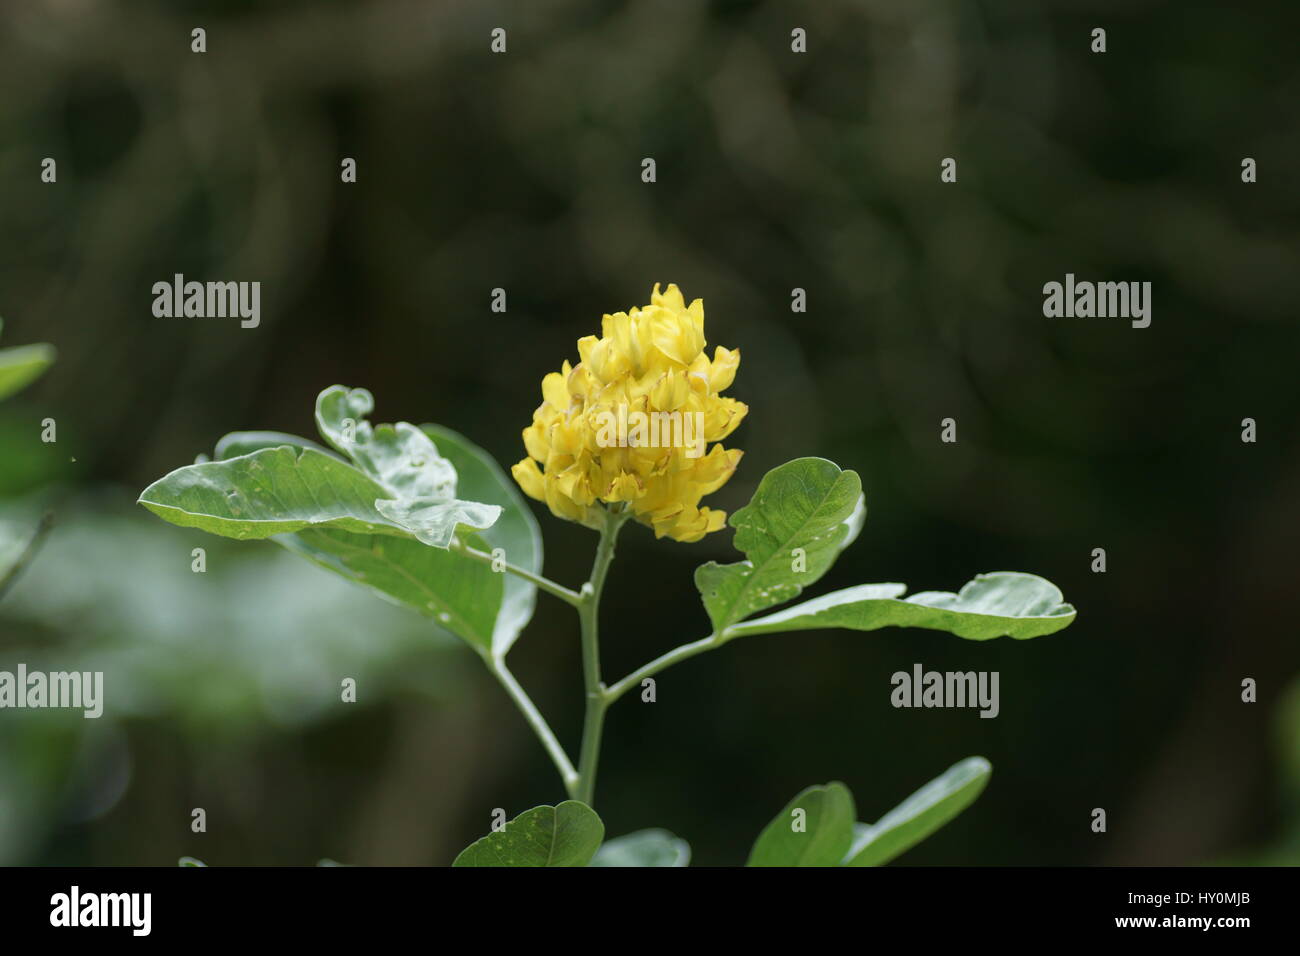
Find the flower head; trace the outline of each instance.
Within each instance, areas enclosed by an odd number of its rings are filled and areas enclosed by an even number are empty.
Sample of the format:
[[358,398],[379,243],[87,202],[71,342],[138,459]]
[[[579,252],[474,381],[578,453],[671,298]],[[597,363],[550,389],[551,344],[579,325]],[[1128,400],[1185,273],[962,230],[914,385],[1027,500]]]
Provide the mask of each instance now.
[[687,306],[678,287],[672,283],[662,293],[656,283],[648,306],[603,316],[602,334],[578,340],[580,361],[542,378],[542,402],[522,436],[528,456],[512,468],[513,476],[527,495],[546,503],[554,515],[599,528],[604,506],[622,503],[638,521],[652,528],[657,536],[689,542],[724,527],[726,512],[699,506],[700,499],[725,484],[744,453],[715,444],[731,434],[748,412],[745,404],[719,394],[732,384],[740,359],[739,351],[717,347],[711,360],[705,353],[703,300],[696,299]]

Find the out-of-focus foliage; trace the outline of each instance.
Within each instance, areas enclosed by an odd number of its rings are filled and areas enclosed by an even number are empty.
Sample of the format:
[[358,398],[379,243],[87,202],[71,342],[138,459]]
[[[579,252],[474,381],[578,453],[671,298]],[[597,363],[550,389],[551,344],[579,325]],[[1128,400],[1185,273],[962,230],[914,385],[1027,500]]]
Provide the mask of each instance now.
[[[1300,668],[1294,621],[1300,478],[1300,321],[1300,70],[1294,52],[1300,7],[1144,0],[1095,6],[887,0],[614,2],[24,0],[0,5],[0,308],[7,342],[54,342],[59,363],[0,407],[0,499],[65,482],[112,499],[98,520],[119,522],[135,491],[241,426],[311,434],[310,396],[337,381],[367,382],[392,420],[439,421],[513,462],[539,377],[616,303],[631,307],[654,281],[672,281],[709,302],[709,338],[744,351],[734,395],[751,409],[734,440],[747,454],[716,504],[729,512],[750,499],[762,474],[796,454],[820,455],[860,473],[872,520],[822,583],[829,590],[886,577],[956,591],[974,569],[1027,568],[1047,576],[1087,614],[1059,638],[976,644],[914,630],[754,639],[673,669],[653,704],[620,707],[607,727],[599,813],[615,835],[658,825],[688,837],[697,864],[734,863],[774,811],[810,780],[843,779],[864,807],[883,808],[965,754],[984,753],[999,771],[978,805],[980,827],[947,827],[909,852],[908,862],[1181,864],[1275,843],[1296,815],[1278,800],[1278,691]],[[0,713],[0,732],[31,769],[0,788],[6,806],[22,806],[23,862],[281,862],[446,862],[485,830],[490,810],[559,802],[549,766],[490,682],[443,708],[419,696],[361,694],[351,717],[283,726],[271,721],[312,711],[314,692],[267,655],[196,694],[210,716],[223,693],[249,736],[191,747],[182,724],[161,712],[117,726],[58,714]],[[697,601],[675,600],[701,560],[735,560],[729,531],[689,548],[626,534],[606,592],[604,668],[616,677],[709,625]],[[64,534],[81,534],[66,515],[0,610],[0,667],[20,648],[131,659],[133,633],[102,651],[76,626],[47,624],[27,588],[93,589]],[[299,613],[335,583],[303,567],[298,592],[274,598],[256,582],[271,549],[236,545],[208,556],[217,646],[196,651],[220,667],[221,642],[289,641],[308,675],[329,670],[290,625],[244,634],[213,575]],[[545,603],[511,659],[566,742],[577,733],[563,676],[576,670],[572,615]],[[888,675],[919,663],[942,670],[999,670],[1001,715],[890,708]],[[1042,317],[1041,286],[1064,277],[1153,281],[1153,325]],[[153,317],[150,287],[179,273],[202,280],[262,280],[262,324]],[[129,548],[104,546],[102,574],[170,618],[157,574],[189,577],[189,550],[215,543],[153,522],[157,569],[132,584]],[[543,517],[549,576],[572,585],[590,568],[590,532]],[[69,822],[70,762],[81,754],[81,779],[121,798],[91,825]],[[221,795],[208,835],[190,834],[187,811]],[[392,609],[390,641],[429,626]],[[124,787],[100,753],[133,755]],[[363,614],[387,612],[368,593],[343,591]],[[1112,832],[1092,834],[1086,813],[1107,806]],[[1088,34],[1104,22],[1110,52],[1091,55]],[[208,29],[208,54],[190,53],[190,29]],[[1240,702],[1242,678],[1259,680],[1259,703]],[[957,444],[937,441],[943,417],[958,421]],[[58,183],[39,182],[42,158],[58,159]],[[58,443],[38,441],[43,418],[58,420]],[[489,52],[495,26],[508,29],[508,53]],[[358,182],[339,182],[342,158],[357,159]],[[957,159],[958,182],[939,182],[942,158]],[[1240,442],[1242,418],[1257,419],[1259,442]],[[140,688],[140,701],[178,697],[165,686]],[[793,27],[807,30],[808,54],[790,52]],[[1259,182],[1240,182],[1245,156],[1259,161]],[[82,751],[66,725],[104,740]],[[642,158],[657,160],[657,182],[640,181]],[[1089,571],[1096,547],[1107,549],[1107,573]],[[791,312],[792,289],[806,290],[807,312]],[[495,288],[506,290],[507,312],[489,311]]]
[[1260,847],[1219,861],[1228,864],[1276,866],[1300,866],[1300,681],[1294,681],[1284,690],[1274,737],[1279,773],[1277,802],[1283,823],[1276,836]]
[[[54,359],[54,350],[50,345],[41,343],[0,349],[0,400],[19,391],[38,378],[48,367]],[[3,320],[0,318],[0,331],[3,331]]]
[[[103,672],[104,716],[87,720],[79,710],[5,711],[0,722],[0,796],[0,862],[20,862],[49,826],[108,813],[131,783],[133,759],[125,731],[133,724],[155,720],[179,729],[198,757],[216,741],[253,743],[258,739],[344,718],[343,707],[363,707],[408,694],[427,698],[431,706],[456,696],[463,677],[460,644],[425,621],[276,550],[242,547],[165,527],[144,513],[120,507],[120,495],[108,491],[91,500],[68,502],[61,508],[56,532],[0,610],[0,650],[6,671],[22,660],[30,670]],[[357,705],[342,703],[342,680],[355,680]],[[194,572],[194,547],[204,548],[205,572]],[[91,780],[73,780],[89,764]]]

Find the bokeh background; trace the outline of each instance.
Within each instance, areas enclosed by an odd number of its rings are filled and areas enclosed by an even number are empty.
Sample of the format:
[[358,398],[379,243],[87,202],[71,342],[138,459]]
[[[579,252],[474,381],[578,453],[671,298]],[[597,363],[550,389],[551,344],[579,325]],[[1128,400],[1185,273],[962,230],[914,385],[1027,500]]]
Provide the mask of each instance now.
[[[717,506],[743,505],[766,470],[798,455],[822,455],[862,474],[870,511],[863,535],[819,587],[902,580],[915,589],[954,589],[981,570],[1030,570],[1055,580],[1081,612],[1071,629],[1037,641],[972,643],[927,631],[817,632],[739,642],[663,674],[656,704],[626,698],[610,715],[597,802],[611,835],[661,825],[690,841],[697,865],[741,863],[760,828],[803,786],[841,778],[869,821],[960,758],[983,753],[995,767],[989,790],[964,816],[903,858],[914,864],[1168,864],[1300,862],[1300,652],[1296,612],[1299,529],[1300,84],[1294,3],[817,2],[138,2],[29,0],[0,6],[0,304],[7,344],[52,341],[60,358],[39,384],[0,406],[0,515],[23,522],[50,508],[57,522],[41,553],[0,605],[0,665],[105,670],[109,714],[0,711],[0,862],[11,864],[282,864],[444,864],[487,827],[493,807],[515,813],[563,797],[548,760],[479,661],[438,629],[267,544],[225,542],[164,524],[133,504],[142,487],[239,428],[311,433],[314,394],[335,382],[372,389],[379,420],[434,421],[464,432],[506,464],[516,461],[541,381],[608,312],[645,302],[655,280],[705,299],[709,340],[744,352],[734,394],[752,407],[734,441],[747,455]],[[690,576],[705,559],[732,560],[731,531],[687,547],[632,529],[625,534],[606,598],[604,666],[611,679],[707,628]],[[511,664],[573,750],[581,717],[576,620],[545,597]],[[1001,672],[1002,715],[891,709],[889,675],[913,665]],[[262,282],[262,322],[153,318],[151,285],[174,275]],[[1064,277],[1154,282],[1153,323],[1042,317],[1041,285]],[[551,577],[576,585],[589,569],[593,534],[540,513]],[[358,677],[360,702],[338,703],[339,677]],[[943,417],[958,420],[958,444],[939,443]],[[58,159],[58,184],[38,181],[45,156]],[[942,158],[958,159],[958,183],[939,182]],[[1095,26],[1108,29],[1108,53],[1088,52]],[[357,159],[358,183],[340,183],[341,158]],[[207,809],[208,833],[190,833],[191,808]],[[492,28],[507,29],[508,53],[489,52]],[[1240,182],[1245,156],[1259,161],[1258,184]],[[1090,832],[1092,808],[1108,810],[1108,833]],[[1240,702],[1244,677],[1258,680],[1259,703]],[[195,26],[207,29],[207,54],[189,52]],[[1258,421],[1258,443],[1239,440],[1243,417]],[[189,570],[196,546],[208,548],[208,573]],[[808,31],[808,53],[790,52],[794,27]],[[1107,549],[1108,572],[1089,571],[1094,547]],[[495,287],[508,291],[507,313],[488,310]],[[57,443],[38,440],[45,417],[57,420]],[[657,183],[641,182],[642,158],[657,160]],[[793,288],[807,290],[807,313],[790,311]]]

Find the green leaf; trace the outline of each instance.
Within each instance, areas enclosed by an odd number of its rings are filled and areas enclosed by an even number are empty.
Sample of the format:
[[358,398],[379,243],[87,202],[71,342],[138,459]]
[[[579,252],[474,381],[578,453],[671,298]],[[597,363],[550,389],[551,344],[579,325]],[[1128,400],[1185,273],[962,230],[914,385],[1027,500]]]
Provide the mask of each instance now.
[[690,859],[690,849],[687,843],[664,829],[645,829],[608,841],[601,846],[589,865],[595,867],[687,867]]
[[[695,581],[716,632],[760,610],[791,599],[828,572],[844,545],[860,531],[863,514],[861,484],[856,472],[842,470],[832,462],[818,458],[800,458],[777,467],[764,476],[751,502],[731,515],[730,524],[736,528],[735,546],[746,555],[747,560],[723,566],[711,561],[696,570]],[[802,570],[795,570],[796,561],[802,561]]]
[[[499,625],[506,575],[492,572],[490,567],[453,553],[389,534],[355,534],[335,528],[309,528],[296,533],[275,535],[271,540],[311,562],[374,591],[382,597],[435,619],[444,627],[466,640],[478,653],[487,654],[493,650],[495,632],[510,630]],[[217,444],[216,454],[260,451],[266,446],[277,447],[286,444],[307,448],[312,445],[304,439],[276,432],[242,432],[229,434]],[[467,463],[474,454],[487,455],[465,442],[465,448],[451,449]],[[478,468],[468,468],[469,486],[478,494]],[[480,550],[486,544],[475,534],[465,539]],[[360,474],[326,450],[319,453],[339,462],[339,466]],[[506,535],[512,525],[507,524],[501,533]]]
[[858,538],[864,526],[867,512],[864,494],[859,493],[854,509],[844,523],[847,529],[838,546],[839,551],[842,552]]
[[[506,560],[515,566],[540,575],[543,569],[543,545],[540,529],[534,516],[515,483],[487,452],[453,430],[436,425],[426,424],[420,427],[435,443],[439,452],[452,463],[459,477],[458,493],[475,500],[499,506],[502,510],[498,521],[477,536],[486,550],[502,549]],[[504,591],[496,617],[490,647],[494,655],[503,657],[532,617],[536,599],[536,586],[515,575],[495,573],[495,577],[503,579]]]
[[336,386],[322,392],[317,403],[317,422],[330,443],[350,457],[357,468],[301,439],[270,433],[237,433],[224,439],[219,452],[242,450],[276,438],[287,443],[220,461],[197,463],[177,470],[147,488],[140,502],[171,522],[236,538],[262,538],[309,528],[326,527],[355,533],[404,535],[436,547],[447,549],[458,528],[480,529],[490,527],[500,515],[500,506],[456,499],[456,469],[439,454],[431,439],[410,423],[372,427],[362,416],[374,406],[369,392]]
[[270,431],[246,431],[229,433],[218,441],[213,456],[216,460],[234,458],[264,449],[287,445],[302,448],[308,448],[334,458],[342,459],[331,451],[316,443],[301,437],[285,433]]
[[367,390],[333,386],[319,394],[316,409],[317,426],[329,444],[349,458],[388,493],[374,503],[376,509],[394,524],[411,532],[420,542],[447,549],[460,524],[473,529],[489,528],[501,514],[501,506],[457,499],[457,473],[453,465],[440,455],[430,436],[407,422],[372,427],[365,417],[374,409],[373,397]]
[[800,793],[763,829],[752,850],[746,866],[835,866],[840,864],[850,846],[855,816],[853,799],[849,791],[842,783],[832,782],[824,786],[812,786]]
[[332,456],[312,449],[283,445],[228,459],[183,466],[150,485],[140,496],[140,504],[171,523],[237,539],[259,539],[316,527],[332,527],[356,533],[411,535],[410,531],[379,512],[375,506],[386,491],[363,473]]
[[[443,435],[450,454],[466,468],[466,487],[490,501],[456,501],[457,468],[440,454],[430,437],[412,425],[372,427],[359,417],[373,404],[367,392],[336,386],[322,393],[317,409],[322,431],[336,448],[353,446],[357,467],[309,440],[276,432],[237,432],[223,438],[215,450],[218,460],[186,466],[155,482],[141,495],[141,503],[170,522],[242,539],[266,538],[393,601],[430,616],[485,655],[509,647],[533,610],[532,586],[511,587],[505,613],[501,613],[507,576],[437,545],[458,526],[465,542],[481,550],[492,548],[462,525],[472,522],[490,527],[509,505],[527,511],[503,477],[493,478],[493,464],[485,453],[450,431]],[[516,515],[493,537],[516,564],[541,566],[541,547],[530,511],[525,518]],[[376,475],[413,497],[400,500]]]
[[[328,528],[274,537],[274,542],[330,571],[361,584],[389,600],[434,618],[441,626],[463,638],[481,655],[491,654],[506,574],[493,573],[489,566],[442,549],[426,546],[412,540],[384,535],[358,535]],[[475,535],[464,539],[474,547],[483,548]]]
[[911,795],[873,825],[857,825],[852,845],[844,861],[844,866],[877,866],[889,861],[929,836],[968,807],[981,794],[989,779],[992,768],[986,758],[975,756],[961,761]]
[[[273,538],[275,542],[324,568],[371,589],[388,600],[437,618],[442,625],[470,642],[478,652],[504,654],[531,617],[535,603],[535,587],[516,576],[492,572],[489,567],[458,555],[399,539],[320,530],[309,530]],[[502,517],[485,532],[465,539],[480,550],[502,547],[511,563],[541,573],[542,545],[536,520],[488,453],[451,430],[428,424],[421,428],[437,442],[439,451],[453,464],[459,477],[459,490],[475,499],[502,506]],[[309,447],[307,440],[277,432],[242,432],[229,434],[218,443],[215,455],[237,454],[286,443]]]
[[1035,575],[1018,572],[997,572],[979,575],[957,592],[922,592],[900,599],[906,588],[903,584],[868,584],[842,589],[730,628],[728,637],[825,628],[842,628],[867,631],[889,626],[914,627],[941,630],[971,640],[985,640],[1001,636],[1025,639],[1060,631],[1074,621],[1076,612],[1053,583]]
[[54,361],[55,351],[53,347],[47,344],[33,344],[0,350],[0,399],[4,399],[24,388],[40,376]]
[[502,830],[481,838],[461,852],[453,862],[453,866],[497,866],[528,867],[557,866],[579,867],[588,865],[599,848],[604,832],[603,823],[592,809],[579,801],[565,801],[556,806],[544,805],[528,810],[505,825]]

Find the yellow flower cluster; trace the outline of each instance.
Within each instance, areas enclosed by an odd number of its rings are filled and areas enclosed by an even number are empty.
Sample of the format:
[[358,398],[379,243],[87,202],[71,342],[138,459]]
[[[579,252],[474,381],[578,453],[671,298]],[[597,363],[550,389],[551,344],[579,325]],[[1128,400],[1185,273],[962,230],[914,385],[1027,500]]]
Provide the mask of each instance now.
[[675,283],[661,293],[656,283],[648,306],[603,316],[602,335],[578,340],[580,363],[546,375],[542,382],[543,401],[522,436],[529,456],[512,467],[512,474],[526,494],[546,503],[555,516],[600,528],[603,505],[623,502],[637,520],[653,529],[656,536],[690,543],[724,526],[726,512],[699,506],[700,498],[720,488],[732,475],[743,453],[717,444],[704,454],[705,445],[725,439],[743,420],[748,406],[719,394],[733,383],[741,353],[718,346],[711,361],[705,354],[703,302],[697,298],[688,307]]

